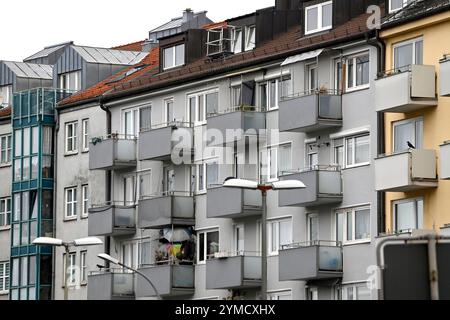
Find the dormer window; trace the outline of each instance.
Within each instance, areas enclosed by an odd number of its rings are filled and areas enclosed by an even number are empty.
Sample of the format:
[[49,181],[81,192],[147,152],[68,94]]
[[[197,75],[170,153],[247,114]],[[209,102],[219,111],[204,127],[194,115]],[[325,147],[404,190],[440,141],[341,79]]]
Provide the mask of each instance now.
[[81,71],[74,71],[72,72],[64,73],[59,75],[58,77],[59,89],[74,91],[78,91],[81,90]]
[[185,44],[180,44],[175,46],[174,46],[163,49],[163,56],[164,62],[163,66],[164,70],[165,70],[181,66],[185,64]]
[[327,1],[329,2],[325,2],[315,5],[309,6],[305,8],[305,33],[306,35],[326,30],[332,29],[332,1]]
[[249,51],[254,49],[256,45],[256,26],[252,25],[254,26],[250,26],[246,27],[245,40],[245,51]]
[[233,40],[232,47],[233,45],[232,52],[236,54],[243,52],[242,51],[242,30],[241,28],[237,28],[233,30]]
[[413,1],[411,0],[389,0],[389,12],[392,13],[400,10]]

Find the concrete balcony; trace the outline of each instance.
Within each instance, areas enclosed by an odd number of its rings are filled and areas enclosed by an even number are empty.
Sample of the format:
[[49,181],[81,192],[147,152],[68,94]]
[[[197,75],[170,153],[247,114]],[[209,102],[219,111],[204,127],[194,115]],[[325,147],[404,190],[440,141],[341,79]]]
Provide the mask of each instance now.
[[407,113],[429,107],[433,107],[437,106],[436,91],[436,75],[434,66],[418,65],[412,65],[405,71],[401,71],[395,70],[391,72],[386,72],[384,76],[375,81],[375,101],[376,111],[380,112],[397,113]]
[[138,159],[141,161],[145,160],[162,161],[168,161],[172,159],[172,155],[182,157],[191,157],[193,146],[193,131],[191,125],[188,123],[175,123],[169,126],[165,125],[162,127],[155,127],[150,130],[141,132],[139,138],[139,150]]
[[[194,294],[195,276],[195,267],[192,265],[157,265],[153,266],[145,266],[138,269],[141,272],[150,279],[151,279],[160,296],[169,298],[174,297],[186,296]],[[152,287],[139,275],[136,275],[136,298],[154,297],[156,294]]]
[[262,201],[261,192],[258,190],[246,190],[221,187],[213,188],[208,189],[207,198],[207,218],[220,218],[235,219],[252,216],[260,215],[262,212]]
[[441,180],[450,180],[450,141],[445,141],[440,147],[440,174],[439,176]]
[[126,273],[119,269],[112,269],[106,272],[101,271],[99,272],[92,272],[88,277],[88,300],[135,300],[135,292],[134,288],[135,276],[133,273]]
[[437,175],[436,150],[412,150],[380,157],[375,160],[375,185],[377,191],[392,192],[407,192],[431,188],[436,188],[438,185]]
[[318,241],[310,243],[289,245],[282,248],[279,253],[279,281],[294,281],[299,280],[303,281],[329,279],[340,278],[343,276],[343,251],[340,245],[330,241]]
[[261,286],[261,256],[252,256],[243,254],[245,255],[230,257],[209,259],[206,264],[206,289],[238,289],[257,288]]
[[131,235],[136,232],[136,225],[135,214],[136,210],[135,205],[128,205],[115,203],[113,204],[109,204],[98,206],[94,206],[89,209],[88,234],[90,236],[114,236]]
[[195,212],[194,197],[188,193],[173,193],[164,196],[144,197],[139,200],[138,229],[161,229],[172,225],[179,226],[191,226],[195,225]]
[[342,96],[334,92],[314,92],[285,99],[280,102],[279,109],[279,126],[280,132],[296,132],[309,133],[335,127],[341,127],[343,119],[342,116]]
[[266,130],[266,113],[263,111],[255,107],[243,107],[226,111],[222,113],[209,116],[207,120],[208,137],[208,141],[210,141],[210,145],[227,145],[243,139],[247,136],[253,137],[257,137],[261,130]]
[[112,135],[111,137],[103,140],[101,138],[93,139],[89,147],[89,166],[90,170],[116,170],[132,168],[136,167],[136,139],[133,137],[129,137],[117,135]]
[[279,191],[279,207],[309,207],[340,203],[343,198],[343,191],[341,171],[339,167],[331,166],[315,166],[317,167],[296,173],[292,173],[284,175],[279,179],[284,180],[300,180],[306,185],[306,189],[292,190],[285,190]]
[[440,59],[440,96],[446,97],[450,97],[450,55],[446,55],[441,61]]

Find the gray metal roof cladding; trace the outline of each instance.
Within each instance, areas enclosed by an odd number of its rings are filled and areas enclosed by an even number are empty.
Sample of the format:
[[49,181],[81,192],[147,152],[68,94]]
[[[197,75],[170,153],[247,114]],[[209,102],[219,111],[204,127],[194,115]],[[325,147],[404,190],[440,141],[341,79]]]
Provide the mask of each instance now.
[[29,57],[25,58],[24,61],[31,60],[32,60],[45,57],[58,50],[61,49],[67,45],[69,43],[66,43],[62,44],[50,47],[47,47],[40,51],[34,54]]
[[119,50],[103,48],[88,47],[80,46],[71,46],[86,62],[91,63],[105,64],[124,65],[133,65],[139,63],[149,53],[145,52],[137,52],[133,51]]
[[[158,32],[160,31],[164,31],[168,29],[177,28],[181,27],[183,21],[183,17],[177,17],[179,18],[175,18],[168,22],[150,31],[150,33]],[[199,15],[206,13],[206,11],[202,11],[200,12],[194,13],[194,17],[196,17]]]
[[53,67],[49,65],[38,64],[34,64],[22,62],[18,62],[4,61],[4,63],[12,72],[16,74],[17,77],[29,78],[44,79],[53,80]]

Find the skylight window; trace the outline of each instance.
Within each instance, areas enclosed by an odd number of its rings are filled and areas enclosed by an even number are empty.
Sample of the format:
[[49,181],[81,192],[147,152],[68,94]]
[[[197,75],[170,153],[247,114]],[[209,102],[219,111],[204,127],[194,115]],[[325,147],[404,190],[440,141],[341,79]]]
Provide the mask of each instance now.
[[305,34],[310,34],[331,29],[332,27],[332,1],[327,1],[329,2],[324,2],[316,5],[310,6],[305,8]]

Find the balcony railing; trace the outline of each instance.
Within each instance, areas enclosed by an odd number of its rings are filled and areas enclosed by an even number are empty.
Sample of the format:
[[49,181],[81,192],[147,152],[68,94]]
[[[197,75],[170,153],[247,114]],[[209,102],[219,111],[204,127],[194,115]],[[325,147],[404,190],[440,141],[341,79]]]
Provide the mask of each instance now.
[[241,252],[237,253],[218,253],[206,261],[206,289],[235,289],[256,288],[261,286],[261,257],[260,253],[252,252]]
[[343,253],[341,243],[334,241],[309,241],[311,242],[299,243],[283,246],[279,253],[279,281],[288,281],[301,280],[305,281],[310,280],[329,279],[342,277],[343,267]]
[[440,96],[446,97],[450,97],[450,55],[445,55],[443,59],[440,60]]
[[158,195],[144,196],[139,200],[139,204],[138,227],[141,229],[159,229],[170,226],[191,226],[195,225],[195,201],[192,193],[184,191],[170,191]]
[[88,276],[88,300],[134,300],[135,296],[135,286],[134,288],[135,276],[133,273],[125,272],[121,269],[108,269],[103,271],[97,271],[91,272]]
[[168,124],[166,123],[158,125],[154,125],[146,130],[141,131],[139,138],[139,151],[138,158],[141,162],[143,160],[164,161],[170,161],[173,156],[182,157],[192,157],[193,141],[193,136],[192,123],[177,121]]
[[280,132],[295,132],[310,133],[334,127],[338,127],[342,126],[343,117],[342,116],[342,97],[340,92],[332,90],[316,90],[297,94],[284,97],[280,103],[279,108],[279,126]]
[[101,137],[93,138],[89,147],[89,166],[90,170],[113,170],[136,167],[136,140],[135,136],[112,134],[105,138]]
[[290,190],[285,190],[279,191],[279,205],[282,207],[288,206],[297,207],[309,207],[340,203],[343,197],[343,190],[341,168],[337,166],[330,165],[326,166],[318,165],[306,169],[289,172],[282,172],[281,175],[280,180],[297,180],[301,181],[306,185],[306,189]]
[[121,201],[123,202],[110,202],[100,205],[94,205],[89,209],[88,236],[117,236],[134,234],[136,231],[136,222],[135,217],[136,207],[134,203],[129,203]]
[[259,190],[246,190],[222,187],[218,187],[214,188],[209,188],[207,194],[207,218],[221,218],[234,219],[258,215],[262,214],[262,198]]
[[436,150],[409,150],[403,152],[379,156],[375,161],[375,183],[377,191],[394,192],[406,192],[431,188],[436,188],[438,185],[437,177]]
[[418,65],[413,65],[406,67],[387,71],[379,75],[379,77],[375,82],[375,99],[376,111],[382,112],[399,113],[406,113],[425,108],[437,105],[436,92],[436,75],[434,66]]

